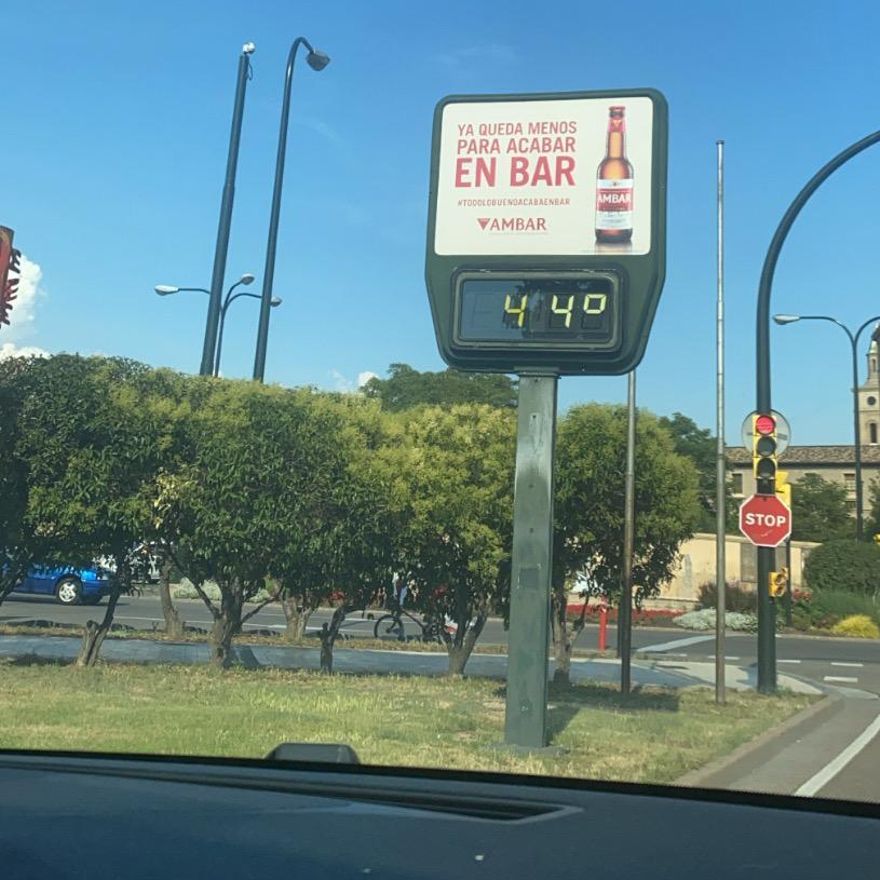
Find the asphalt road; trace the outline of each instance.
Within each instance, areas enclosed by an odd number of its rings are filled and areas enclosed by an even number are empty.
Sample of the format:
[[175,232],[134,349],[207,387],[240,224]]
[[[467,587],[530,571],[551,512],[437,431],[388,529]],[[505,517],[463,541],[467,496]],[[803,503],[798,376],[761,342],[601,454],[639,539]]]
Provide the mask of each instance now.
[[[779,671],[829,684],[862,689],[880,694],[880,641],[792,635],[778,635],[776,642]],[[713,633],[696,633],[672,627],[636,627],[633,631],[633,645],[636,652],[661,660],[710,661],[714,659],[715,645]],[[12,595],[0,607],[0,622],[45,621],[80,625],[99,616],[101,607],[62,606],[53,599],[24,595]],[[158,596],[145,595],[138,597],[121,597],[114,621],[134,628],[146,630],[164,625]],[[728,662],[745,667],[757,659],[757,638],[755,634],[727,633],[725,654]],[[282,631],[286,625],[283,612],[276,604],[261,610],[245,625],[245,629]],[[211,615],[200,600],[175,600],[175,604],[187,624],[207,629],[211,624]],[[487,645],[507,645],[507,633],[500,619],[491,618],[486,625],[479,641]],[[343,631],[352,636],[372,637],[374,622],[357,613],[348,616]],[[598,645],[598,626],[588,626],[579,637],[576,647],[594,650]],[[320,609],[309,620],[309,629],[315,631],[330,617],[330,610]],[[616,645],[616,628],[610,625],[607,638],[610,646]]]

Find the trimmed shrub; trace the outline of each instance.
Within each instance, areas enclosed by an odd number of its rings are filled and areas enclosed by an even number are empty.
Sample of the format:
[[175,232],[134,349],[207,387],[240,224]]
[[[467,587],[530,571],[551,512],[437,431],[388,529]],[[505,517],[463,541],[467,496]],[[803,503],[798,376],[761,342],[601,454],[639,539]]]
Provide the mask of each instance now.
[[[725,592],[725,610],[734,612],[753,613],[757,612],[757,593],[742,587],[736,583],[727,582]],[[701,585],[699,589],[698,608],[717,608],[717,590],[715,582],[706,582]]]
[[866,615],[854,615],[846,618],[841,621],[833,627],[832,632],[838,635],[843,635],[860,638],[868,638],[875,639],[880,638],[880,628],[871,618]]
[[876,598],[880,593],[880,547],[872,543],[858,541],[850,539],[841,539],[827,542],[811,551],[805,564],[804,575],[807,583],[813,591],[843,591]]

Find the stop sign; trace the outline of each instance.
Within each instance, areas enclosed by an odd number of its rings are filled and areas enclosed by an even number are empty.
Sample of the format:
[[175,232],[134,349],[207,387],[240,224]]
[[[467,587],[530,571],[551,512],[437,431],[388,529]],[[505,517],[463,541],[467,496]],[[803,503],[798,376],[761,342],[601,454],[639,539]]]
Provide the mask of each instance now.
[[755,545],[765,547],[776,547],[790,537],[792,526],[791,509],[775,495],[759,495],[755,494],[745,500],[740,507],[739,516],[740,531]]

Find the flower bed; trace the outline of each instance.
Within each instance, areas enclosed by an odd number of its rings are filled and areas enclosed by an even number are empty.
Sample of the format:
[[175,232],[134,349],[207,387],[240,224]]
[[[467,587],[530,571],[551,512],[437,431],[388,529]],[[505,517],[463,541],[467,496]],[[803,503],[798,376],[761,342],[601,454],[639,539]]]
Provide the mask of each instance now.
[[[670,625],[684,612],[674,609],[637,609],[633,608],[633,624],[645,626],[661,626]],[[566,615],[569,622],[574,622],[580,619],[583,604],[567,604]],[[599,605],[589,605],[584,619],[588,623],[596,625],[599,621]],[[614,625],[617,621],[619,611],[615,606],[608,610],[608,622]]]

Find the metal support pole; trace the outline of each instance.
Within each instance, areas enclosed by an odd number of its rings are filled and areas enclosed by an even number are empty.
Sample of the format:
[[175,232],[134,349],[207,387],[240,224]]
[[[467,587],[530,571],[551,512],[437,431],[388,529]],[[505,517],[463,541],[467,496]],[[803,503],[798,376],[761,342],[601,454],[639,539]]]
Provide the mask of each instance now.
[[786,567],[788,574],[788,581],[786,585],[784,604],[786,626],[792,627],[792,604],[793,582],[793,575],[791,559],[791,541],[789,538],[785,543],[786,553]]
[[[855,476],[856,508],[856,540],[861,540],[863,536],[863,497],[862,474],[862,461],[859,410],[859,377],[858,364],[857,337],[851,337],[852,351],[853,412],[854,432]],[[864,324],[859,332],[864,328]]]
[[505,732],[505,744],[530,748],[543,748],[546,744],[547,675],[553,536],[553,467],[556,419],[557,376],[524,376],[519,381],[510,615]]
[[716,628],[715,661],[715,699],[717,704],[724,704],[726,700],[725,685],[725,631],[726,609],[726,480],[724,404],[724,306],[723,243],[723,167],[724,141],[716,141],[717,158],[717,280],[716,327],[716,565]]
[[297,37],[291,46],[286,70],[276,161],[265,266],[263,276],[261,300],[253,375],[253,379],[262,383],[264,379],[276,255],[285,162],[292,82],[295,62],[299,47],[304,44],[311,53],[313,47],[304,37]]
[[632,579],[634,548],[635,514],[634,491],[634,465],[636,434],[636,373],[634,369],[628,373],[627,395],[627,432],[623,554],[621,577],[621,595],[618,619],[621,668],[621,695],[628,695],[631,689],[632,617],[633,586]]
[[[876,131],[842,151],[818,171],[795,197],[777,227],[764,260],[759,286],[756,315],[756,411],[764,413],[771,412],[770,324],[770,303],[773,279],[780,252],[790,229],[803,207],[823,182],[841,166],[864,150],[880,141],[880,131]],[[769,598],[769,574],[773,549],[758,548],[759,637],[758,642],[758,691],[774,693],[776,686],[775,643],[775,626],[773,605]]]
[[246,86],[250,68],[249,57],[254,50],[253,43],[245,43],[239,61],[236,90],[224,187],[222,197],[208,310],[200,371],[201,375],[211,376],[214,370],[215,352],[221,306],[221,298],[226,266],[235,188],[235,181],[241,133]]

